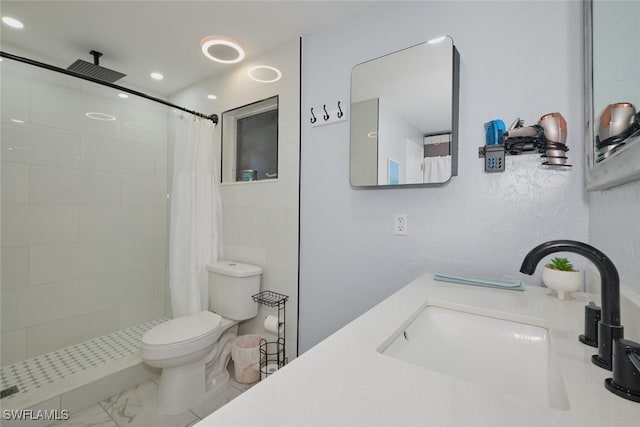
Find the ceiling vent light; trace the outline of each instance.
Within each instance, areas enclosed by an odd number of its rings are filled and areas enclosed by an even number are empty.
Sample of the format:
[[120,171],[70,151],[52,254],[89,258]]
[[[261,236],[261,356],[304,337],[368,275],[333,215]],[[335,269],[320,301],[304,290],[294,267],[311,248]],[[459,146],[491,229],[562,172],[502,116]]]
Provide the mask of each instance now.
[[257,82],[264,83],[271,83],[280,80],[282,76],[280,70],[274,67],[262,65],[252,67],[248,70],[248,74],[251,79]]
[[24,28],[24,24],[20,21],[16,19],[11,17],[5,16],[6,17],[2,17],[2,21],[7,25],[14,28],[20,29]]
[[154,79],[159,81],[164,79],[164,77],[161,73],[155,72],[154,72],[150,74],[150,77]]
[[245,56],[244,50],[242,48],[236,41],[227,37],[219,36],[208,36],[201,40],[200,44],[203,54],[210,59],[217,62],[228,64],[236,63],[242,61]]
[[207,98],[211,100],[216,100],[217,98],[217,96],[213,94],[209,94],[208,96],[207,94]]

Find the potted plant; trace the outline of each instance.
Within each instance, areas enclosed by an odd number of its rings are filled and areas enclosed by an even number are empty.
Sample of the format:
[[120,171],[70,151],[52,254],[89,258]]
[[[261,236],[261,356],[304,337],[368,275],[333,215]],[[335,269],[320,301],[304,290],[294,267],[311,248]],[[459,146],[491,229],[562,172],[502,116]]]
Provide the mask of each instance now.
[[561,258],[557,257],[552,259],[550,263],[545,265],[542,278],[543,282],[549,289],[548,294],[553,294],[554,290],[556,292],[559,299],[564,301],[566,294],[577,291],[581,287],[582,279],[580,271],[575,269],[571,262],[566,258]]

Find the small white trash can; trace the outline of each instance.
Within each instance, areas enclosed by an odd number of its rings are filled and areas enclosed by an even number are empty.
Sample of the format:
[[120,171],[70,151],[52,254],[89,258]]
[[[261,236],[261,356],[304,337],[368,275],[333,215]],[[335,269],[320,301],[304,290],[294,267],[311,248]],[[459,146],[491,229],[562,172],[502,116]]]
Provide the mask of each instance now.
[[232,357],[234,364],[235,376],[235,380],[240,383],[247,384],[257,382],[260,378],[260,354],[259,350],[260,342],[263,339],[260,335],[248,334],[246,335],[238,336],[234,342],[232,349]]

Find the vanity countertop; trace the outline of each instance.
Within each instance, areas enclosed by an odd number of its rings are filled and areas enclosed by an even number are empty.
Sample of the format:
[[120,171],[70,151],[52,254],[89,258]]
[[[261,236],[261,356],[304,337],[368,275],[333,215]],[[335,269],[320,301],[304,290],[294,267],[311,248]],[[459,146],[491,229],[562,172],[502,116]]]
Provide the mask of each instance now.
[[[562,301],[546,294],[545,288],[527,286],[523,292],[463,285],[434,281],[430,273],[409,284],[269,377],[200,422],[197,426],[401,426],[553,426],[637,426],[640,419],[640,404],[620,398],[606,390],[603,383],[612,373],[592,364],[590,358],[598,350],[579,343],[577,336],[584,332],[584,306],[593,297],[579,292],[572,300]],[[570,409],[562,410],[490,389],[428,369],[403,362],[379,353],[377,349],[426,303],[454,304],[542,319],[549,329],[549,336],[565,383]]]

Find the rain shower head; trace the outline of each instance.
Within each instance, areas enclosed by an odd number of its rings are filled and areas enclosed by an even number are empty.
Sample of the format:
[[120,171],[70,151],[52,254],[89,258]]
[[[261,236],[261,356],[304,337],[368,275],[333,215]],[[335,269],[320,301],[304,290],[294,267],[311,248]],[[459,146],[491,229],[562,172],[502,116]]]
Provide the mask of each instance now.
[[99,59],[103,54],[93,50],[89,53],[94,56],[94,62],[92,63],[79,59],[69,66],[67,70],[100,80],[105,82],[112,83],[127,75],[104,67],[99,65]]

